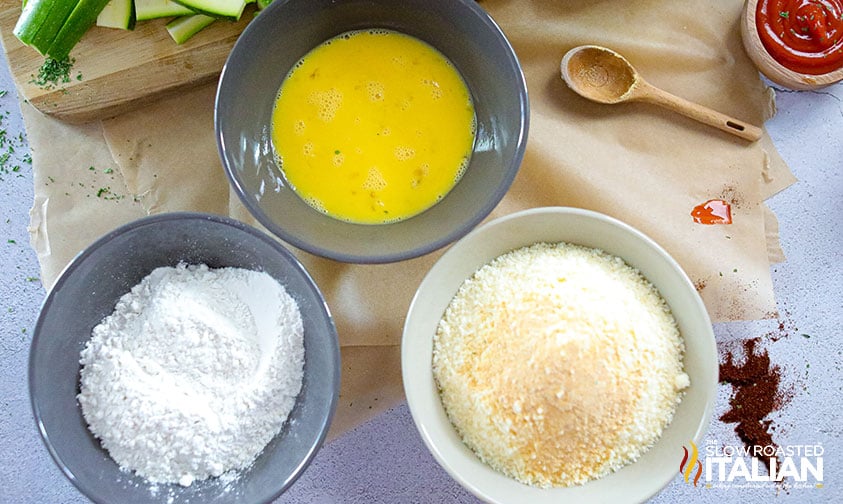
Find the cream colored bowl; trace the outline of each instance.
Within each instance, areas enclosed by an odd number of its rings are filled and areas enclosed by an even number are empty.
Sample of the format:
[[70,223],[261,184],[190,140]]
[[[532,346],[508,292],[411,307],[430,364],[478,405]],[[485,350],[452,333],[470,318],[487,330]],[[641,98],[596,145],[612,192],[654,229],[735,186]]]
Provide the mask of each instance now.
[[[701,299],[681,267],[656,243],[632,227],[602,214],[579,209],[552,207],[523,211],[487,223],[460,240],[437,261],[420,284],[406,318],[402,341],[402,369],[405,392],[411,413],[424,442],[442,467],[456,480],[479,498],[491,503],[545,504],[567,502],[641,502],[656,494],[677,475],[685,446],[690,447],[690,441],[699,442],[706,432],[715,402],[718,376],[718,357],[710,320]],[[635,462],[612,474],[577,487],[544,489],[527,486],[488,467],[463,444],[446,416],[432,373],[433,337],[440,319],[462,282],[484,264],[508,251],[541,241],[550,242],[563,241],[601,249],[618,256],[641,271],[659,290],[670,306],[677,321],[686,346],[684,366],[692,382],[672,421],[656,444]]]
[[741,22],[741,33],[744,47],[748,55],[760,72],[773,82],[794,90],[810,90],[825,87],[843,80],[843,67],[829,73],[814,75],[795,72],[782,65],[767,52],[758,34],[756,26],[756,15],[758,0],[747,0],[744,5],[744,9]]

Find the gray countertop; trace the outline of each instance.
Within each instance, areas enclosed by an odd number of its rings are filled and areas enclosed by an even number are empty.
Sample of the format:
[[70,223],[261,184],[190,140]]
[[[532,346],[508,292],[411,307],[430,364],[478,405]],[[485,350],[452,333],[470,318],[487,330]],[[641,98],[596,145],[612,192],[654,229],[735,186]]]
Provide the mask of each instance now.
[[[769,484],[747,484],[737,479],[725,488],[692,487],[678,476],[653,502],[843,502],[843,465],[841,367],[843,346],[843,151],[843,83],[815,92],[778,91],[778,114],[766,124],[779,151],[800,181],[768,201],[780,221],[780,234],[787,261],[771,267],[780,315],[776,320],[715,324],[718,343],[760,337],[773,362],[782,368],[782,386],[790,400],[769,418],[777,425],[773,437],[780,446],[822,445],[823,471],[822,489],[809,477],[807,486],[777,489]],[[31,164],[14,86],[3,58],[0,79],[0,139],[0,167],[0,335],[0,503],[66,503],[87,502],[56,468],[41,442],[32,419],[27,389],[27,360],[32,331],[45,292],[40,282],[38,261],[29,245],[28,226],[33,194]],[[427,451],[415,429],[406,404],[401,404],[324,447],[299,481],[277,502],[282,503],[433,503],[478,501],[449,477]],[[740,445],[731,425],[716,420],[727,408],[731,386],[721,385],[717,408],[707,439],[720,445]]]

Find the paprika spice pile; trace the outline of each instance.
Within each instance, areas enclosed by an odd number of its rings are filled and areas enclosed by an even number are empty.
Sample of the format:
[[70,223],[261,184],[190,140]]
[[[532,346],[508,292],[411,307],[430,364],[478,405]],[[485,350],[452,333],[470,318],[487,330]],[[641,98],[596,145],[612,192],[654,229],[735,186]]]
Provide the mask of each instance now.
[[[761,338],[755,338],[744,341],[742,345],[745,356],[743,364],[736,364],[735,355],[731,352],[727,353],[725,360],[719,367],[720,382],[731,384],[734,390],[729,402],[730,409],[720,417],[721,421],[736,424],[735,431],[743,443],[750,449],[750,453],[762,453],[765,447],[772,447],[774,452],[778,447],[772,436],[773,429],[772,420],[766,418],[783,404],[784,398],[780,391],[781,375],[780,367],[772,364],[767,351],[763,350],[756,353],[756,346]],[[770,458],[758,457],[770,471]]]

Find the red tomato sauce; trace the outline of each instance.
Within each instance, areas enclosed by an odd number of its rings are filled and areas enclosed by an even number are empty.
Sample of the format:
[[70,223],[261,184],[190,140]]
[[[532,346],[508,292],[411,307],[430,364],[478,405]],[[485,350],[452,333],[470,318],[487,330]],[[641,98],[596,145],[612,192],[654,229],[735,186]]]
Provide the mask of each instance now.
[[796,72],[814,75],[824,74],[843,67],[843,0],[759,0],[756,13],[756,25],[763,46],[774,59],[787,68]]
[[729,203],[723,200],[717,199],[712,199],[698,205],[691,211],[691,215],[695,223],[708,225],[721,224],[732,224],[731,207]]

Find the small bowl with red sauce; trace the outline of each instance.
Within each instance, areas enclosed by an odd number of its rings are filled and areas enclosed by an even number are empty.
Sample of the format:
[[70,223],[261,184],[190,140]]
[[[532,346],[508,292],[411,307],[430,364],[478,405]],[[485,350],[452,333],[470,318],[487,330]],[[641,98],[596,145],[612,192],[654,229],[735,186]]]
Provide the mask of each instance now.
[[843,0],[747,0],[744,7],[744,14],[741,27],[744,46],[749,56],[761,72],[774,83],[796,90],[807,90],[821,88],[843,80]]

